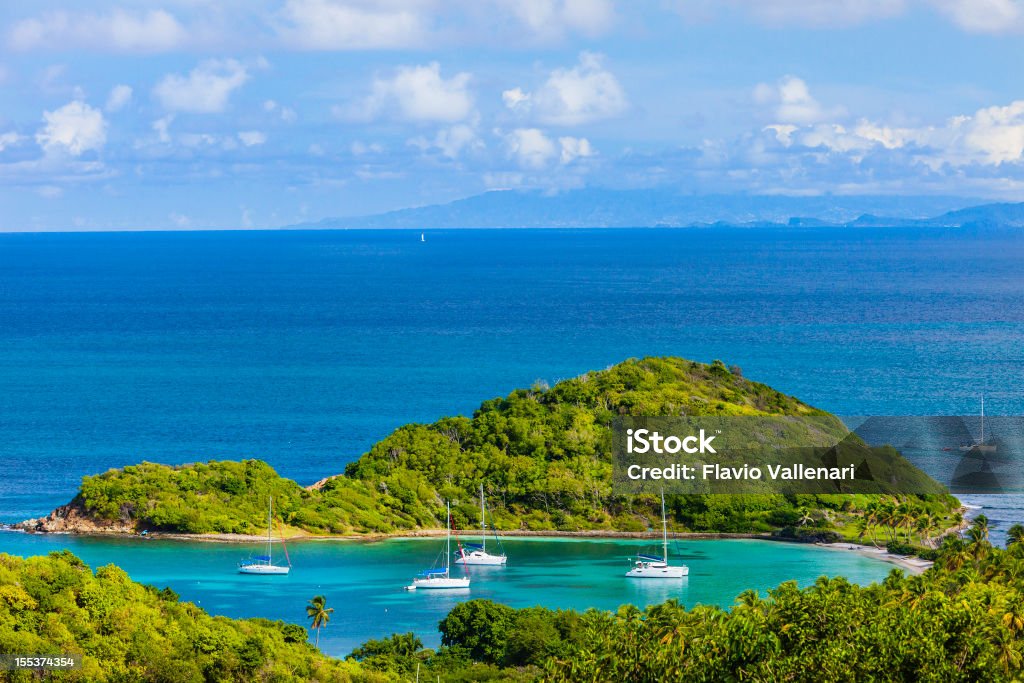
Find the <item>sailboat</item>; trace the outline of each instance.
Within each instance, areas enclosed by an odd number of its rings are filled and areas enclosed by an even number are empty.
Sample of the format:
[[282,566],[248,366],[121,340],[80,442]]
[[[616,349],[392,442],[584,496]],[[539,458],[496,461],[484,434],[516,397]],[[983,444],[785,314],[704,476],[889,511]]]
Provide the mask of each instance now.
[[481,482],[480,489],[481,513],[480,527],[481,531],[481,544],[460,544],[457,553],[455,563],[465,565],[504,566],[508,558],[503,552],[498,555],[488,553],[486,549],[487,534],[485,498],[483,485]]
[[421,231],[421,242],[425,242],[425,233],[422,233]]
[[428,589],[454,589],[469,588],[470,582],[470,577],[451,577],[450,572],[451,515],[449,502],[447,506],[446,545],[444,555],[444,567],[426,570],[414,578],[412,584],[406,586],[406,590]]
[[[272,535],[272,526],[273,518],[271,497],[269,502],[268,517],[267,547],[266,554],[254,557],[238,563],[238,573],[264,575],[287,575],[291,569],[290,560],[285,547],[285,557],[288,562],[287,566],[273,564],[272,549],[273,540]],[[284,540],[282,535],[282,544]]]
[[964,452],[983,453],[994,453],[997,449],[996,444],[986,444],[985,439],[985,424],[984,395],[982,395],[981,400],[980,427],[980,438],[975,442],[960,446],[959,450]]
[[680,578],[688,576],[688,567],[684,565],[678,566],[669,566],[668,561],[667,528],[667,519],[665,509],[664,489],[661,495],[661,505],[663,528],[663,553],[661,558],[640,554],[635,561],[633,568],[628,571],[625,576],[632,578],[650,578],[665,579]]

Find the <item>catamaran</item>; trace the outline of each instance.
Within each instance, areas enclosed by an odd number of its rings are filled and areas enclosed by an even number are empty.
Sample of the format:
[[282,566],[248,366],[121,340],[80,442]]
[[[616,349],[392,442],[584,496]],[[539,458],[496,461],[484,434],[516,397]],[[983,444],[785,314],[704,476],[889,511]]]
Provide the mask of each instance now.
[[625,577],[636,578],[648,578],[667,579],[680,578],[688,576],[688,567],[684,565],[678,566],[669,566],[668,561],[667,528],[667,519],[665,509],[664,491],[662,489],[661,498],[661,505],[663,528],[663,552],[662,557],[640,554],[635,561],[634,566],[626,573]]
[[451,537],[451,521],[450,502],[447,506],[446,545],[444,555],[444,567],[424,571],[414,578],[412,584],[406,586],[406,590],[428,589],[456,589],[469,588],[470,582],[470,577],[451,577],[450,572],[450,563],[451,551],[450,547]]
[[[486,546],[487,538],[486,510],[483,483],[480,484],[481,518],[480,524],[481,532],[481,544],[460,543],[456,555],[455,563],[465,565],[498,566],[506,565],[507,557],[503,552],[496,555],[487,552]],[[498,546],[500,551],[500,540]]]
[[[272,497],[269,502],[267,544],[266,555],[257,556],[243,561],[238,564],[238,573],[264,575],[288,575],[291,566],[286,547],[284,551],[288,566],[274,565],[272,555],[272,524],[273,520],[272,511]],[[284,543],[283,534],[281,543]]]

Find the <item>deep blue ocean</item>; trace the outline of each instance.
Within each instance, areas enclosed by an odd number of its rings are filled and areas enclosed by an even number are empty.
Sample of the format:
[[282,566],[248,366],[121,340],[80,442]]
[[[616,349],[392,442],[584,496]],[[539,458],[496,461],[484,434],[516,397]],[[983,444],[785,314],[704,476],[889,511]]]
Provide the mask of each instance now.
[[[1008,233],[923,229],[637,229],[597,230],[479,230],[417,231],[228,232],[0,235],[0,522],[40,515],[71,499],[81,476],[144,460],[177,463],[213,458],[259,457],[304,485],[336,472],[399,424],[472,411],[481,401],[542,379],[551,382],[636,356],[668,354],[740,365],[746,375],[839,414],[974,414],[983,391],[990,414],[1021,414],[1024,404],[1024,239]],[[1020,507],[999,499],[1011,518]]]

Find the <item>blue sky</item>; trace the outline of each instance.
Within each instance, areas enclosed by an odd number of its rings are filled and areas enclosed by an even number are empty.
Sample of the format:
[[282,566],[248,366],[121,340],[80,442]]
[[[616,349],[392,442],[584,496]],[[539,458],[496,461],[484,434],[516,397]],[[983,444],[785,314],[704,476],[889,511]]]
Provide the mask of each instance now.
[[1020,201],[1024,196],[1024,4],[1015,0],[660,0],[617,3],[604,0],[188,0],[100,2],[40,1],[0,6],[0,230],[260,228],[442,202],[497,188],[528,188],[557,192],[579,187],[672,187],[688,193],[940,194]]

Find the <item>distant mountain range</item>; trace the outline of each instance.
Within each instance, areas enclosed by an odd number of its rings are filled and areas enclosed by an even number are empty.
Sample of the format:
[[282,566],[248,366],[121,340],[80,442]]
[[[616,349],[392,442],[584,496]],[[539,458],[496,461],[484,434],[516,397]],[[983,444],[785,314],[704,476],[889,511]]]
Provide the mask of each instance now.
[[485,228],[690,227],[725,225],[744,227],[773,226],[813,227],[818,226],[884,227],[922,226],[953,227],[976,225],[1024,226],[1024,204],[980,204],[981,200],[958,197],[914,196],[830,196],[798,197],[774,195],[685,195],[666,190],[616,190],[582,189],[551,195],[536,191],[493,191],[447,203],[392,211],[375,215],[326,219],[287,227],[313,229],[364,228],[393,229]]

